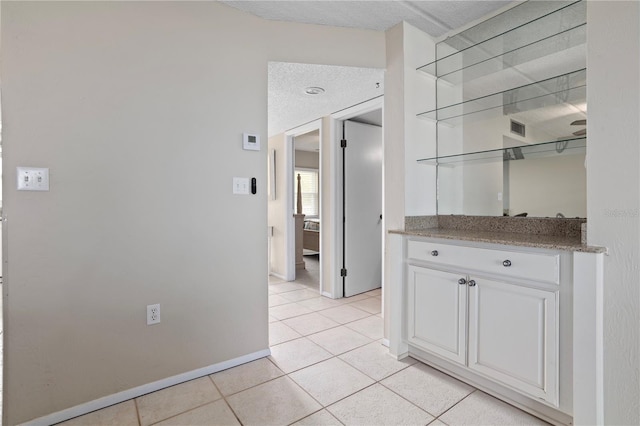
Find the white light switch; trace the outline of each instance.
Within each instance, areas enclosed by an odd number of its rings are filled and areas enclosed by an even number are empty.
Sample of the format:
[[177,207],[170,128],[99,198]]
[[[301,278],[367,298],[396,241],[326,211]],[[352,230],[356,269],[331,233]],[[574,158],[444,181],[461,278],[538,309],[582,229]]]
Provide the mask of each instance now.
[[249,178],[234,177],[233,180],[233,194],[238,194],[245,195],[249,194]]
[[24,191],[49,191],[49,168],[17,167],[17,190]]

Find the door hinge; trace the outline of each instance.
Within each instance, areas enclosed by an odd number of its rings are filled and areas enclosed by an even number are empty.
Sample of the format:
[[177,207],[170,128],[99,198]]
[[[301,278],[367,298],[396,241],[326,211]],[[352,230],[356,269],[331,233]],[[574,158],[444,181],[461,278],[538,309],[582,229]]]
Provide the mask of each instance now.
[[346,139],[342,139],[340,142],[340,147],[342,148],[346,148],[347,146],[347,141]]
[[347,275],[347,270],[346,268],[342,268],[340,272],[341,276],[342,277],[346,277]]

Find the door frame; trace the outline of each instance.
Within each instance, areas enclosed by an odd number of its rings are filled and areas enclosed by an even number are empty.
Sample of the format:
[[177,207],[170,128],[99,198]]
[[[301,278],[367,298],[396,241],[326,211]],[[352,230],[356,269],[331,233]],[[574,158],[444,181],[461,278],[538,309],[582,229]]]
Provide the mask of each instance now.
[[[343,192],[341,182],[342,160],[340,144],[342,137],[342,123],[347,120],[378,109],[382,111],[384,129],[384,95],[377,97],[334,113],[330,117],[330,140],[329,153],[330,157],[329,184],[331,196],[330,202],[332,207],[329,214],[330,223],[335,224],[332,228],[330,243],[327,252],[331,254],[329,287],[332,298],[342,298],[342,278],[340,274],[343,253],[342,238],[343,222],[342,224]],[[382,139],[383,155],[382,176],[383,184],[381,188],[382,194],[382,206],[385,202],[384,183],[384,149],[385,143],[383,131]],[[383,215],[382,226],[382,250],[381,255],[384,260],[385,244],[385,238],[383,238],[385,230],[385,219]],[[382,292],[384,293],[385,286],[384,277],[384,262],[382,262]]]
[[323,169],[322,119],[318,119],[289,130],[284,133],[285,137],[284,162],[286,179],[285,180],[286,214],[285,229],[286,240],[285,255],[286,273],[285,280],[292,281],[296,278],[295,259],[295,221],[294,217],[295,209],[294,203],[295,155],[294,141],[295,137],[317,130],[319,131],[319,144],[320,148],[319,155],[319,219],[321,224],[320,229],[320,253],[319,266],[320,270],[319,281],[319,290],[322,295],[323,291],[323,267],[326,256],[323,256],[322,210],[323,188],[322,181]]

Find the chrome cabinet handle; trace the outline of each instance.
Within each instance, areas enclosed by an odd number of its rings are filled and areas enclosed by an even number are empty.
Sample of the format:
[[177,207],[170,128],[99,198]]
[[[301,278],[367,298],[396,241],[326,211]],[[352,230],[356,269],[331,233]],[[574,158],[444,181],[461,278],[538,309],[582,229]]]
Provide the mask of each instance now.
[[503,266],[506,267],[510,267],[512,265],[511,261],[507,259],[503,261]]
[[432,252],[431,250],[431,255],[434,256],[438,256],[438,254],[439,254],[437,250],[433,250]]
[[467,282],[465,278],[461,278],[458,280],[458,284],[463,285],[467,284]]
[[476,286],[476,284],[475,280],[469,280],[468,283],[469,286],[472,287]]

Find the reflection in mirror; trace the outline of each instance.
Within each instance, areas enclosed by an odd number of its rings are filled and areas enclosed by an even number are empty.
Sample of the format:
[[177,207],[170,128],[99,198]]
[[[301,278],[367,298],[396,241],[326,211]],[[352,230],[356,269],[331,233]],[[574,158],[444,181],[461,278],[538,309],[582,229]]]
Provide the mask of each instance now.
[[526,2],[437,44],[437,61],[419,69],[436,77],[437,109],[419,114],[421,118],[437,123],[437,157],[419,160],[420,163],[437,167],[438,179],[438,214],[550,217],[586,217],[586,177],[585,166],[587,109],[586,96],[586,2]]

